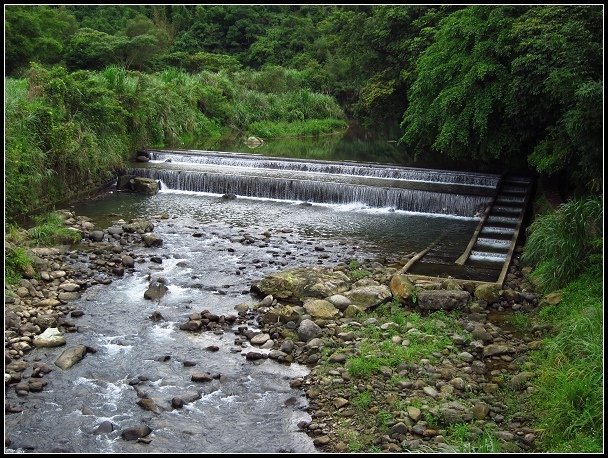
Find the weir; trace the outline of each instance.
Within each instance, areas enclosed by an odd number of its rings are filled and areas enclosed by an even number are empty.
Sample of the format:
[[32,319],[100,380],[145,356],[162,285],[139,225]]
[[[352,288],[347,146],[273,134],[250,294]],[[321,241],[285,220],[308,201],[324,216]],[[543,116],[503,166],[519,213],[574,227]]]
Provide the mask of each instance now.
[[458,250],[448,243],[439,241],[408,266],[408,274],[427,276],[451,276],[459,279],[502,283],[513,252],[527,203],[531,182],[527,177],[502,177],[496,174],[491,174],[425,169],[373,163],[342,162],[272,157],[259,155],[211,151],[150,150],[146,152],[151,162],[137,164],[120,172],[125,175],[144,177],[159,180],[164,189],[303,202],[314,204],[362,204],[368,207],[481,219],[480,223],[465,251]]

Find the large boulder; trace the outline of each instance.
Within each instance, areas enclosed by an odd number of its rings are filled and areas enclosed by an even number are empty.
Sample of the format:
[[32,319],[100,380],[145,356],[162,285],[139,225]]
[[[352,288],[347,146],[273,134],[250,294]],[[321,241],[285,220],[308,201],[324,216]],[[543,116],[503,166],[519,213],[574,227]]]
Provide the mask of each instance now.
[[78,346],[68,348],[62,352],[55,362],[57,366],[64,370],[68,369],[78,362],[83,359],[87,351],[86,347],[83,345],[76,345]]
[[500,299],[500,287],[496,284],[480,284],[475,290],[474,294],[476,299],[485,301],[489,304],[492,304],[496,302]]
[[441,290],[422,290],[417,295],[416,305],[421,309],[426,310],[443,310],[464,309],[471,299],[470,293],[466,291],[459,291],[455,290],[451,291]]
[[331,303],[325,300],[321,299],[313,299],[305,302],[304,307],[307,312],[312,318],[331,319],[336,318],[339,314],[339,310]]
[[416,297],[416,287],[409,279],[406,275],[400,274],[394,274],[391,279],[389,285],[392,295],[401,302],[405,302],[410,300],[414,297]]
[[351,300],[352,304],[356,306],[362,310],[366,310],[371,307],[387,302],[392,297],[390,289],[385,285],[378,285],[376,286],[366,286],[353,289],[344,293],[344,296]]
[[148,195],[152,195],[157,194],[160,188],[158,181],[153,179],[141,177],[135,177],[132,182],[133,188],[136,192],[140,192]]
[[47,328],[43,333],[34,337],[33,342],[34,346],[39,347],[54,347],[64,345],[66,344],[66,340],[62,333],[56,328]]
[[350,285],[350,281],[347,275],[340,271],[335,271],[328,268],[311,267],[307,268],[297,268],[271,274],[266,277],[256,285],[256,289],[264,295],[271,295],[275,298],[285,300],[302,303],[305,298],[323,298],[347,291]]

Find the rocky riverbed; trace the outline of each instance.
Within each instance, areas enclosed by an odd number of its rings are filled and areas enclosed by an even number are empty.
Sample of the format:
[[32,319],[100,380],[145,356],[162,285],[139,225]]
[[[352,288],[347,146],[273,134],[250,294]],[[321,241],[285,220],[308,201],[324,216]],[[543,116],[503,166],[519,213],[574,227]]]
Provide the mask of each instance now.
[[[252,364],[274,364],[278,367],[305,366],[309,369],[288,380],[291,388],[306,393],[305,404],[292,396],[284,402],[311,415],[299,421],[296,427],[308,435],[318,450],[328,452],[359,451],[456,451],[468,447],[516,452],[533,451],[536,434],[521,402],[533,391],[534,366],[525,360],[528,352],[539,347],[546,329],[535,328],[527,335],[519,334],[506,317],[516,311],[521,318],[537,308],[539,300],[515,258],[503,289],[450,279],[419,280],[397,273],[407,259],[380,262],[371,259],[356,266],[339,260],[342,247],[307,246],[307,251],[317,254],[317,265],[294,267],[288,256],[271,256],[275,271],[254,282],[251,273],[263,266],[259,259],[239,268],[245,283],[218,290],[218,295],[230,293],[231,288],[254,293],[259,301],[238,303],[230,313],[218,313],[203,307],[177,314],[160,308],[147,316],[151,323],[162,323],[173,315],[180,333],[210,339],[204,350],[210,354],[223,351],[241,354],[244,362]],[[100,284],[111,295],[113,281],[135,273],[145,265],[149,272],[144,298],[154,304],[174,287],[163,278],[163,239],[154,232],[156,224],[167,224],[168,214],[117,223],[101,231],[89,219],[63,210],[66,224],[84,236],[80,247],[32,248],[35,265],[19,284],[9,288],[5,297],[5,387],[13,393],[5,397],[5,413],[27,415],[33,403],[25,401],[35,392],[43,396],[57,371],[66,371],[98,349],[70,338],[85,329],[78,323],[84,313],[73,305],[87,289]],[[225,383],[226,373],[196,367],[196,361],[185,359],[179,363],[190,368],[190,381],[200,388],[164,395],[144,376],[126,381],[136,394],[138,407],[155,414],[182,409]],[[121,429],[109,419],[99,424],[94,432],[145,444],[154,443],[154,430],[145,422]],[[231,234],[230,242],[273,247],[269,241],[278,234],[265,233],[258,236]],[[36,355],[38,350],[65,346],[52,365]],[[210,228],[191,228],[192,238],[209,238]],[[13,445],[9,427],[6,446]],[[295,248],[301,241],[289,241]],[[171,355],[157,355],[169,361]]]

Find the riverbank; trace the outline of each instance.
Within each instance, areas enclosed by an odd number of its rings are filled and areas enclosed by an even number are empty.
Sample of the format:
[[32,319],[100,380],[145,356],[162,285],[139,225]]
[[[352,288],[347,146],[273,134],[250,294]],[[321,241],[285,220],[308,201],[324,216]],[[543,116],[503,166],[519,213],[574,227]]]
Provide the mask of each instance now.
[[[536,329],[531,337],[521,337],[515,330],[539,302],[515,261],[503,292],[491,291],[482,300],[472,285],[459,285],[452,281],[420,283],[408,295],[389,287],[396,269],[372,260],[361,265],[343,263],[332,266],[278,272],[253,285],[253,291],[262,293],[260,303],[238,305],[235,314],[218,315],[204,310],[192,313],[178,325],[182,332],[197,335],[218,332],[235,333],[235,343],[250,364],[270,364],[269,359],[284,363],[297,362],[309,367],[310,374],[290,380],[291,387],[306,392],[311,420],[302,420],[298,427],[312,437],[316,446],[322,451],[425,450],[440,451],[464,449],[516,451],[533,450],[535,433],[526,414],[513,406],[522,406],[521,400],[534,390],[531,385],[533,366],[525,363],[527,352],[540,346],[539,338],[545,330]],[[132,274],[141,262],[154,261],[154,256],[139,257],[133,248],[163,243],[153,236],[154,224],[163,224],[162,214],[148,221],[118,222],[120,226],[98,231],[88,219],[65,213],[68,223],[86,237],[78,250],[65,248],[35,249],[35,273],[11,289],[15,295],[6,297],[7,321],[5,344],[8,348],[5,380],[21,399],[43,390],[57,368],[28,357],[44,329],[57,329],[69,345],[70,333],[79,332],[78,318],[82,315],[70,303],[91,285],[112,283],[113,279]],[[436,311],[438,300],[447,300],[457,309],[449,312]],[[298,286],[301,273],[313,283],[290,292],[289,286]],[[7,413],[21,411],[18,403],[4,406]],[[162,283],[150,289],[150,294],[163,293]],[[302,294],[317,297],[317,301],[302,301]],[[504,315],[516,311],[506,322]],[[83,355],[96,349],[85,347]],[[265,241],[277,235],[267,233]]]

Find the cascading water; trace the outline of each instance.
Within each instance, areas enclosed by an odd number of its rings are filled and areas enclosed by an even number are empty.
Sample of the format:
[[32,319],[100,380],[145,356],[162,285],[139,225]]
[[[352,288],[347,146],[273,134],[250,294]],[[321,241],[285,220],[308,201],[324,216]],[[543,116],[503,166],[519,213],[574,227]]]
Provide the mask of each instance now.
[[439,170],[423,169],[376,164],[368,164],[276,158],[232,153],[204,152],[194,152],[178,154],[164,151],[151,151],[153,161],[160,163],[165,162],[176,162],[214,165],[287,170],[361,176],[431,182],[473,185],[495,188],[499,179],[498,175],[475,173],[468,173]]
[[178,163],[158,163],[124,170],[123,174],[160,180],[168,189],[252,197],[333,204],[362,204],[376,208],[389,208],[406,211],[472,217],[477,216],[491,199],[499,179],[498,175],[468,174],[455,172],[366,164],[333,163],[328,161],[309,161],[240,155],[224,153],[200,152],[196,154],[182,154],[154,152],[153,157],[158,160],[174,160]]

